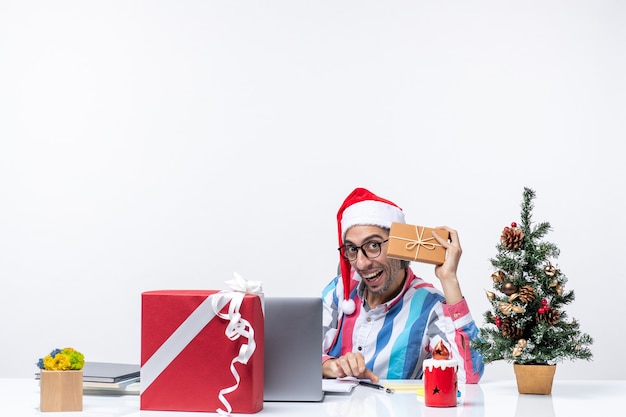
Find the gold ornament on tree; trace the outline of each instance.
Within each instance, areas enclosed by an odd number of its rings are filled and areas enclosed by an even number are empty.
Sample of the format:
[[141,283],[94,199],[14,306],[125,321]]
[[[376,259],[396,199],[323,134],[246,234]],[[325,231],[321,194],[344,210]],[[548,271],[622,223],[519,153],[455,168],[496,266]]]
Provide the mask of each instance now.
[[491,275],[492,280],[496,283],[503,283],[506,277],[505,273],[503,271],[499,270],[498,270]]
[[502,284],[501,291],[508,296],[509,296],[517,292],[517,287],[511,282],[506,282]]
[[552,277],[556,275],[557,270],[549,261],[548,264],[544,269],[544,272],[547,276]]
[[562,295],[563,288],[561,284],[555,278],[549,285],[549,287],[554,289],[554,290],[558,295]]
[[498,310],[504,314],[506,315],[510,315],[512,313],[517,313],[519,314],[524,312],[525,310],[523,307],[517,306],[513,304],[501,302],[498,305]]
[[516,345],[513,349],[512,354],[513,357],[517,357],[521,355],[522,351],[523,348],[526,347],[527,343],[528,342],[524,339],[519,339]]

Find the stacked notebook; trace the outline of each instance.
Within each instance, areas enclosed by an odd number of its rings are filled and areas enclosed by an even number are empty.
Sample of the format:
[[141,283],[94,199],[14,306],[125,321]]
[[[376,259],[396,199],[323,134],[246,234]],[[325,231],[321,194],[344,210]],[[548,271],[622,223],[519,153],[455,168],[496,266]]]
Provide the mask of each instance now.
[[83,371],[83,390],[86,394],[97,392],[108,393],[116,393],[139,394],[140,370],[140,366],[135,364],[130,364],[103,362],[86,362]]

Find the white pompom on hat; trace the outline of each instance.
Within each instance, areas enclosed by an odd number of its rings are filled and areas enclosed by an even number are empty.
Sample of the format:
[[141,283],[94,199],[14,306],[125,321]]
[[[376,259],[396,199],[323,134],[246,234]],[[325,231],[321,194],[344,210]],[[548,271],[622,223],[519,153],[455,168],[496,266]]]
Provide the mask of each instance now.
[[[362,188],[356,188],[344,201],[337,214],[339,247],[343,247],[343,240],[348,229],[353,226],[358,225],[371,225],[386,228],[390,228],[393,222],[405,223],[405,218],[402,209],[392,202],[377,196],[366,189]],[[355,311],[355,306],[354,302],[350,297],[350,273],[351,269],[350,262],[340,255],[340,268],[343,286],[344,298],[339,307],[343,313],[349,315]]]

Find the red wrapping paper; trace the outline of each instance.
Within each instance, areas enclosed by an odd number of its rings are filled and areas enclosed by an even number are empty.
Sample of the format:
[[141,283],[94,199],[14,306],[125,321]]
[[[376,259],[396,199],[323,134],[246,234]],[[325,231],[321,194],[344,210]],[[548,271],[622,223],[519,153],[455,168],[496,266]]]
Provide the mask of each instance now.
[[[224,334],[229,321],[217,316],[212,316],[208,311],[208,297],[214,296],[220,291],[206,290],[163,290],[142,293],[141,357],[142,373],[142,391],[140,397],[140,410],[149,410],[207,412],[228,411],[220,397],[220,391],[237,383],[231,369],[231,361],[240,354],[240,348],[248,342],[244,337],[232,341]],[[245,294],[239,310],[242,317],[249,321],[254,330],[255,349],[246,364],[234,363],[234,367],[240,378],[238,388],[222,396],[232,407],[232,413],[254,413],[263,409],[264,369],[264,320],[260,295]],[[206,325],[196,325],[200,331],[176,354],[163,354],[166,346],[181,345],[184,335],[178,338],[192,314],[198,324],[206,321]],[[219,311],[228,314],[229,303]]]

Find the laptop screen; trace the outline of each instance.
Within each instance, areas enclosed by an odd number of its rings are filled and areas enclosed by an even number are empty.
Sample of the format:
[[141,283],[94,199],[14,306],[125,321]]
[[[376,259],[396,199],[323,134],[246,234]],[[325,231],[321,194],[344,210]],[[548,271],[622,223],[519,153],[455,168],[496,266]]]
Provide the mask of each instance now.
[[321,359],[322,351],[322,298],[310,297],[267,297],[263,300],[265,304],[264,387],[264,401],[319,401],[323,399]]

